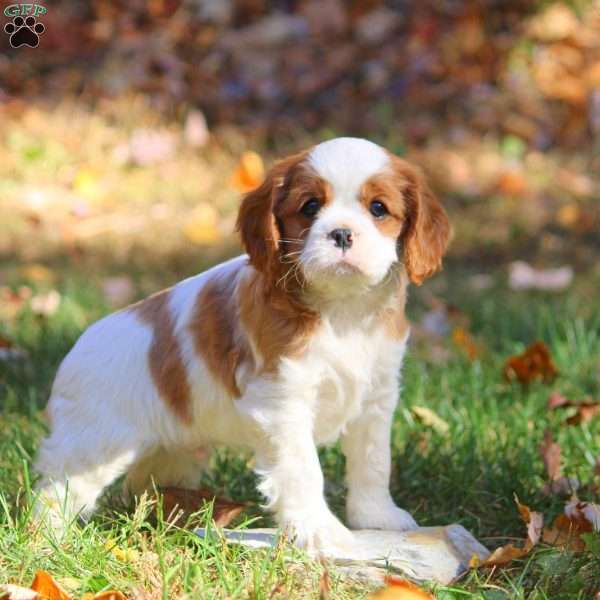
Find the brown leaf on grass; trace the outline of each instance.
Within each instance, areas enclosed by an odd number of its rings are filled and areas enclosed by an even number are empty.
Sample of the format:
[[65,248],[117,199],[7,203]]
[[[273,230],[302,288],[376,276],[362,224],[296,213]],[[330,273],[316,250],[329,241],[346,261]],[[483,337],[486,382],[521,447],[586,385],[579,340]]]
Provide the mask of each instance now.
[[127,600],[127,598],[122,592],[114,590],[106,590],[108,591],[100,592],[95,594],[91,593],[86,593],[80,600]]
[[543,526],[543,516],[540,512],[531,511],[528,506],[520,503],[515,496],[515,500],[521,517],[527,526],[527,539],[524,548],[528,551],[539,542],[542,534]]
[[586,502],[581,502],[575,495],[565,506],[564,512],[558,516],[550,527],[544,529],[543,536],[543,540],[548,544],[568,549],[577,552],[585,550],[585,543],[581,536],[584,533],[596,532],[600,531],[600,505]]
[[455,327],[452,331],[452,337],[453,343],[465,353],[470,360],[475,360],[479,353],[477,346],[469,332],[469,331],[462,327]]
[[596,402],[586,402],[576,405],[577,412],[565,421],[568,425],[576,425],[582,423],[586,423],[592,420],[600,411],[600,403]]
[[510,381],[516,379],[523,384],[527,384],[534,380],[541,379],[546,382],[552,382],[558,374],[556,367],[549,351],[544,342],[539,341],[532,344],[521,354],[510,357],[506,362],[504,368],[504,375],[506,379]]
[[449,424],[440,417],[432,410],[426,407],[412,406],[410,410],[416,418],[426,426],[430,427],[442,435],[448,434]]
[[70,596],[66,593],[52,577],[50,574],[45,571],[41,570],[37,572],[31,585],[32,590],[38,593],[38,595],[46,600],[70,600]]
[[493,551],[491,555],[485,560],[480,563],[471,566],[481,566],[485,567],[494,566],[502,566],[517,558],[527,555],[538,542],[542,534],[543,526],[543,514],[533,511],[531,511],[529,507],[520,503],[515,496],[516,504],[522,519],[527,526],[527,538],[524,543],[523,547],[518,547],[513,544],[502,546]]
[[529,552],[524,548],[519,548],[511,544],[509,544],[495,549],[489,557],[483,561],[473,566],[480,566],[484,567],[497,566],[502,566],[511,562],[513,560],[524,556]]
[[571,401],[557,392],[553,392],[548,399],[548,408],[552,410],[559,408],[575,408],[576,412],[565,420],[565,424],[574,425],[591,421],[600,411],[600,402],[593,401],[589,398],[584,401]]
[[387,586],[367,596],[371,600],[435,600],[434,596],[412,583],[406,580],[395,577],[386,577],[385,582]]
[[231,182],[234,188],[243,193],[248,192],[256,188],[262,183],[264,176],[264,165],[261,156],[255,152],[248,151],[243,153],[241,159],[232,175]]
[[539,447],[540,454],[544,463],[546,474],[551,481],[557,480],[561,475],[561,448],[559,444],[553,441],[553,437],[550,430],[546,430],[544,434],[544,439],[542,443]]
[[548,409],[552,410],[561,407],[568,406],[572,403],[568,399],[558,392],[554,391],[550,395],[548,399]]
[[162,488],[164,513],[166,516],[181,514],[184,518],[188,518],[191,514],[198,511],[202,506],[208,502],[214,501],[213,510],[213,519],[218,527],[225,527],[242,512],[249,506],[245,503],[239,503],[215,496],[213,492],[209,490],[194,490],[171,487],[166,488]]

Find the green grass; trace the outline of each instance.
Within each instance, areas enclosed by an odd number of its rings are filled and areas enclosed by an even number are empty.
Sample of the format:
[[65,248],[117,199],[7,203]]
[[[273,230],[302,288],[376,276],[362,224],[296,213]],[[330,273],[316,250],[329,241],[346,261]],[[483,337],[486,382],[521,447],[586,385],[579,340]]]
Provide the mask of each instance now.
[[[404,370],[404,389],[393,432],[393,496],[424,525],[460,522],[491,548],[525,533],[514,504],[514,495],[550,520],[563,509],[564,498],[543,496],[544,473],[538,447],[546,427],[562,445],[564,473],[582,480],[581,498],[598,501],[593,467],[600,452],[597,421],[567,428],[561,412],[548,413],[546,402],[551,390],[556,389],[576,400],[588,395],[600,399],[600,307],[587,300],[597,282],[581,281],[568,294],[548,295],[510,292],[498,280],[492,289],[480,292],[468,288],[466,272],[450,270],[432,282],[431,288],[446,288],[440,296],[460,307],[471,321],[471,331],[483,348],[479,360],[469,361],[448,339],[439,342],[448,355],[440,362],[430,348],[434,341],[422,340],[412,348]],[[116,587],[136,598],[259,598],[318,597],[321,566],[296,553],[293,563],[286,548],[256,551],[226,545],[218,538],[199,540],[184,523],[169,525],[150,500],[135,508],[122,505],[114,488],[106,495],[96,516],[86,525],[74,525],[60,543],[37,529],[26,508],[34,474],[29,471],[39,439],[44,433],[43,409],[56,366],[84,327],[109,310],[99,293],[99,277],[68,271],[56,283],[64,298],[59,311],[47,320],[26,311],[0,325],[0,330],[28,352],[27,360],[0,361],[0,581],[29,585],[36,570],[45,568],[76,594]],[[471,572],[450,587],[433,586],[437,598],[476,599],[527,598],[536,599],[591,598],[600,588],[600,542],[593,551],[576,554],[541,545],[524,559],[500,570]],[[561,375],[552,386],[536,382],[525,388],[502,380],[503,361],[538,338],[547,342]],[[224,450],[215,456],[212,470],[205,475],[206,484],[232,499],[260,502],[247,458]],[[330,504],[343,517],[343,458],[337,446],[321,451]],[[448,423],[449,431],[443,435],[413,419],[411,405],[429,407]],[[341,580],[332,569],[332,598],[361,598],[370,591],[367,587]],[[417,321],[424,308],[420,289],[410,299],[412,317]],[[272,522],[258,507],[250,512],[257,526]],[[127,561],[109,548],[112,542],[122,550],[135,549]],[[208,508],[193,516],[193,523],[209,520]]]

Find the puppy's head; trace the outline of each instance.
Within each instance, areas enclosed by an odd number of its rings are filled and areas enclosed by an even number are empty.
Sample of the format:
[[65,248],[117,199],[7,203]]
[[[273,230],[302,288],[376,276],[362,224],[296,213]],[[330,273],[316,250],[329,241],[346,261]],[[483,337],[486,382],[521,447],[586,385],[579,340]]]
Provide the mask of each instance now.
[[427,187],[419,171],[406,162],[369,141],[353,138],[338,138],[318,145],[307,151],[287,158],[275,164],[260,187],[246,195],[239,212],[237,225],[252,265],[269,277],[285,280],[288,273],[314,286],[345,290],[357,284],[375,286],[383,281],[395,264],[402,261],[411,280],[418,284],[439,269],[449,236],[449,224],[445,211]]

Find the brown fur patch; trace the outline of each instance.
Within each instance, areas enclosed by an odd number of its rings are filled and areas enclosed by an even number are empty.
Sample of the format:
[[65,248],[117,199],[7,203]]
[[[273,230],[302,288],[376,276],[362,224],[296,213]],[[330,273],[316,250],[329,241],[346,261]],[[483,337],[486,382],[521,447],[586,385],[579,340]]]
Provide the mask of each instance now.
[[274,208],[277,203],[289,188],[290,177],[294,168],[306,158],[308,150],[286,158],[278,162],[271,168],[262,184],[257,188],[245,195],[239,210],[236,227],[240,232],[244,247],[249,256],[250,262],[257,270],[263,273],[272,273],[280,269],[280,233],[275,219]]
[[275,203],[273,210],[280,235],[280,245],[282,256],[288,255],[292,260],[298,256],[298,252],[302,250],[314,219],[306,216],[301,211],[302,206],[308,201],[313,198],[317,199],[323,208],[332,201],[332,192],[331,185],[315,173],[313,169],[306,164],[300,163],[293,167],[288,174],[286,185],[281,190]]
[[235,377],[237,369],[243,362],[251,359],[251,354],[247,344],[237,326],[238,318],[236,307],[237,298],[235,277],[230,279],[216,278],[207,282],[198,295],[189,327],[193,338],[195,350],[204,360],[210,372],[234,397],[240,397],[240,391]]
[[332,199],[330,185],[322,179],[304,162],[309,150],[287,158],[275,164],[260,187],[246,195],[240,208],[237,221],[244,245],[257,272],[240,283],[238,294],[240,316],[245,330],[263,359],[262,371],[275,371],[282,356],[296,356],[303,352],[319,321],[319,316],[302,302],[303,272],[296,268],[296,261],[310,229],[312,219],[299,212],[304,203],[315,196],[324,206]]
[[395,171],[383,172],[370,177],[362,186],[360,193],[360,203],[369,211],[371,203],[376,200],[381,201],[390,213],[380,218],[375,218],[368,214],[373,219],[376,226],[383,235],[397,239],[403,230],[406,213],[406,203],[403,194],[409,183],[399,173]]
[[306,308],[292,295],[284,292],[259,273],[250,277],[240,285],[239,301],[240,305],[240,316],[245,329],[253,341],[263,361],[262,371],[272,372],[276,370],[281,358],[302,355],[319,322],[318,314]]
[[183,421],[188,423],[191,421],[190,390],[186,369],[182,359],[181,349],[175,333],[173,320],[169,307],[170,289],[166,289],[130,307],[138,317],[153,328],[153,338],[148,357],[149,368],[154,382],[161,396],[177,416]]

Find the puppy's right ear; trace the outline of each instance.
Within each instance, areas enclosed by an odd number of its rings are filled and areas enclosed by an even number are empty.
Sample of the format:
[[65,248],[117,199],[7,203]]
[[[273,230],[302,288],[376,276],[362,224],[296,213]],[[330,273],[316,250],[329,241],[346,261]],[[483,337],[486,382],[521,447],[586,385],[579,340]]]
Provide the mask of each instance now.
[[274,208],[277,201],[285,194],[291,170],[304,159],[307,154],[303,152],[286,158],[276,163],[267,174],[262,184],[244,196],[238,214],[236,228],[240,233],[243,245],[249,256],[250,264],[263,273],[267,273],[273,270],[279,262],[279,247],[280,235],[274,214]]

